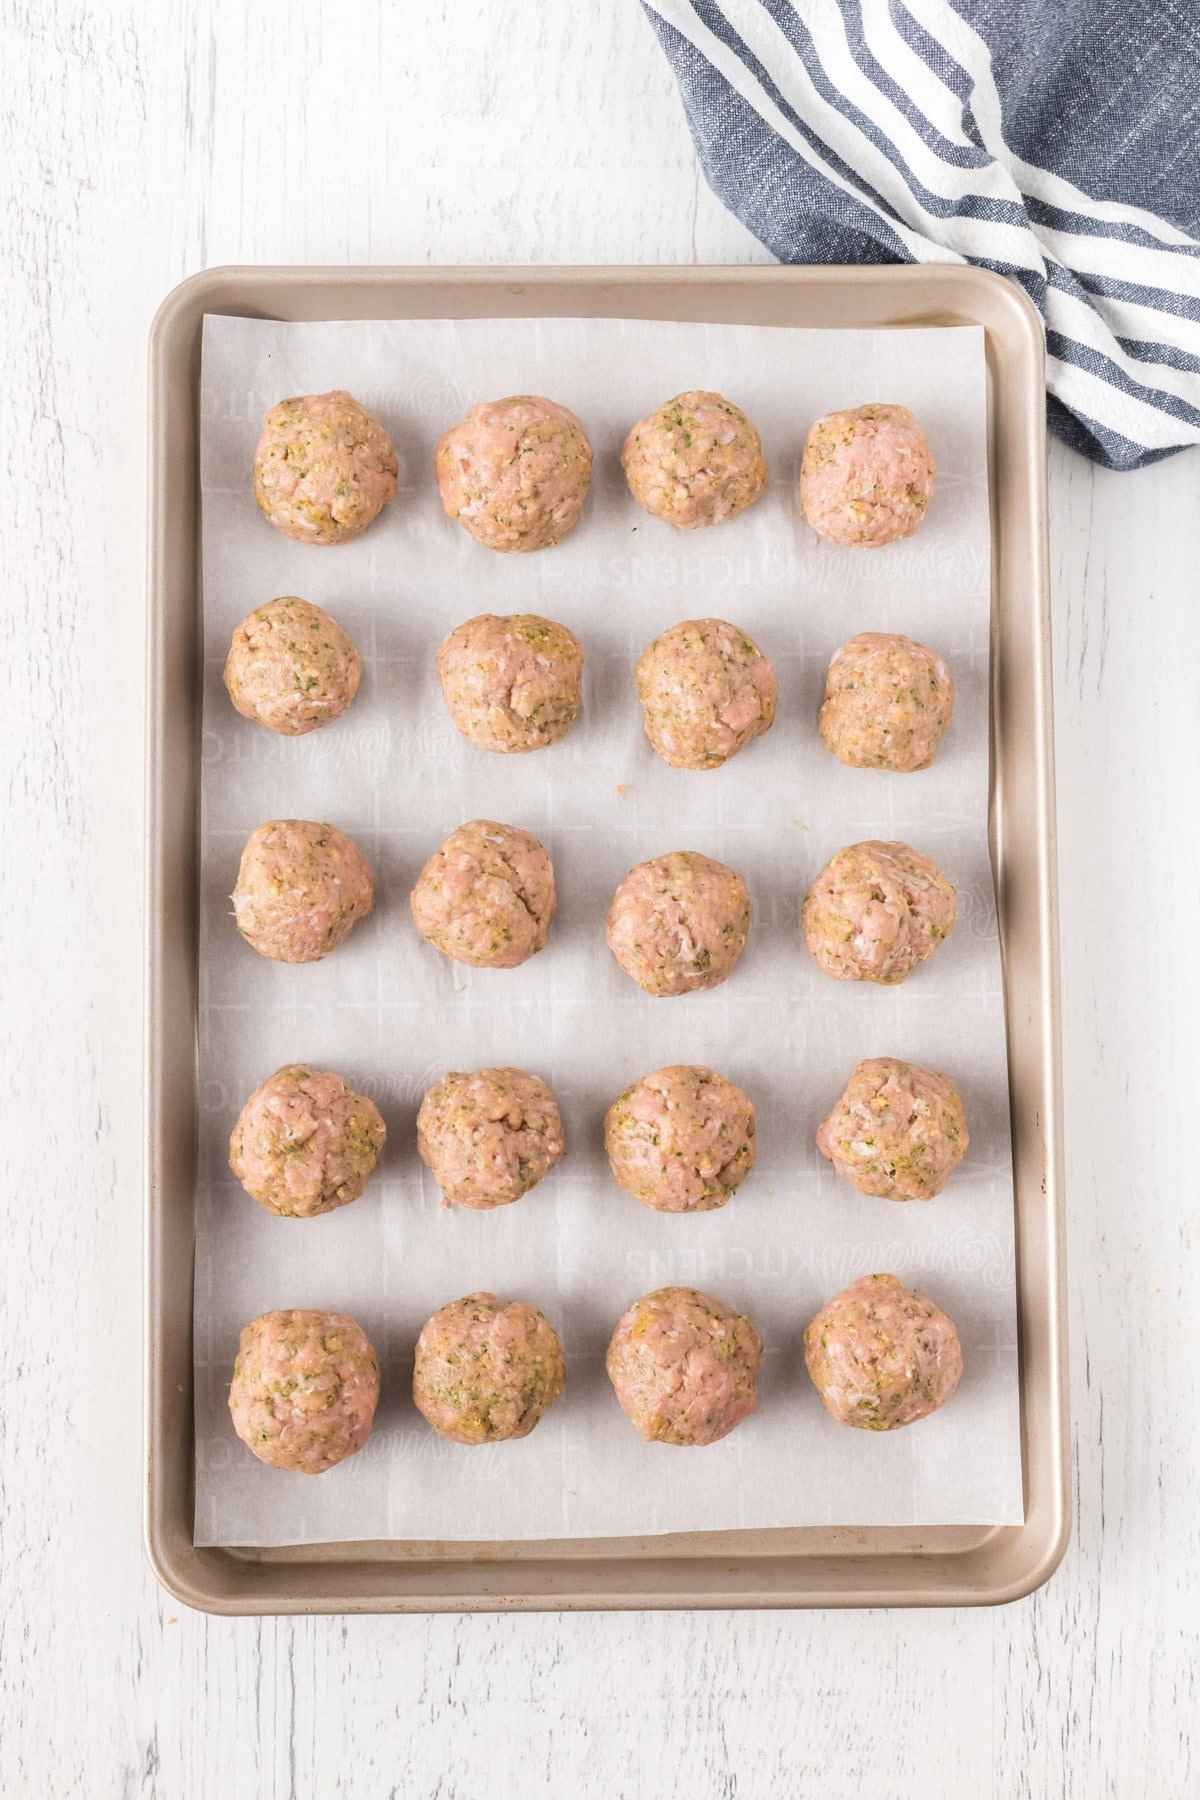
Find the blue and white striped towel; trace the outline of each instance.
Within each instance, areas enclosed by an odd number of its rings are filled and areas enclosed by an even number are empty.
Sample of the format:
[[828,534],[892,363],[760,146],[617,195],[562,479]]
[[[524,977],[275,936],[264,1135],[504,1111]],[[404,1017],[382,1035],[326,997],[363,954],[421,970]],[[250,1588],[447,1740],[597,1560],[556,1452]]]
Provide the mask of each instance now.
[[1016,279],[1046,319],[1048,423],[1066,441],[1111,468],[1135,469],[1200,439],[1200,0],[805,0],[642,0],[678,80],[702,166],[714,191],[781,261],[807,263],[972,262]]

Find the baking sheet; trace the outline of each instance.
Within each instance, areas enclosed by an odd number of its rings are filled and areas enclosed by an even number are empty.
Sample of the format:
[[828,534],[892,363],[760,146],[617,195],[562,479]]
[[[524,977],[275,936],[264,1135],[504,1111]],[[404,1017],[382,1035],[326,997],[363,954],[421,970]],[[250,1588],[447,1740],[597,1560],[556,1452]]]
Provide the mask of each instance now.
[[[197,1543],[268,1544],[372,1538],[505,1539],[817,1524],[1003,1524],[1021,1521],[1012,1192],[999,957],[986,846],[989,582],[983,342],[978,329],[831,333],[624,321],[425,321],[300,325],[210,317],[204,332],[201,443],[206,664],[202,814],[201,1127],[196,1276]],[[362,1454],[316,1481],[261,1468],[234,1439],[224,1403],[239,1326],[259,1311],[285,1304],[352,1311],[380,1350],[385,1386],[373,1436]],[[581,413],[598,457],[583,523],[560,547],[532,557],[491,556],[441,514],[429,470],[433,439],[475,399],[509,391],[548,391]],[[671,1280],[700,1286],[751,1313],[767,1341],[756,1417],[700,1456],[642,1444],[615,1405],[602,1368],[610,1327],[634,1297]],[[857,1274],[888,1267],[950,1311],[962,1335],[967,1369],[954,1403],[916,1429],[884,1436],[847,1432],[826,1418],[803,1370],[799,1336],[817,1306]],[[529,1440],[470,1450],[435,1438],[407,1397],[413,1339],[430,1311],[477,1286],[538,1302],[560,1329],[568,1364],[567,1391]],[[359,1203],[313,1222],[274,1220],[245,1197],[224,1166],[228,1133],[243,1097],[279,1063],[300,1059],[337,1069],[378,1100],[390,1128],[386,1164]],[[651,1215],[611,1182],[599,1129],[609,1100],[639,1074],[670,1061],[708,1062],[747,1089],[759,1108],[759,1164],[727,1208],[689,1219]],[[402,462],[399,500],[356,544],[323,553],[285,540],[258,517],[247,478],[261,413],[282,395],[346,385],[388,425]],[[835,986],[818,973],[798,940],[798,905],[809,878],[843,842],[894,834],[933,856],[959,887],[958,930],[902,989]],[[444,631],[481,610],[539,610],[575,628],[588,650],[584,716],[562,745],[528,758],[491,758],[463,744],[445,718],[432,657]],[[554,856],[561,906],[545,953],[517,972],[473,972],[448,962],[414,936],[406,896],[420,865],[449,829],[474,815],[502,818],[536,832]],[[529,1197],[493,1214],[446,1212],[414,1151],[413,1120],[422,1091],[446,1068],[512,1061],[547,1078],[564,1109],[569,1155]],[[680,616],[728,615],[759,639],[781,677],[776,728],[721,772],[671,772],[645,746],[630,671],[646,640]],[[861,555],[817,543],[794,507],[794,478],[805,427],[821,411],[877,397],[908,402],[923,420],[939,463],[939,488],[926,525],[911,543]],[[614,884],[634,861],[677,847],[702,849],[744,870],[755,904],[751,943],[733,979],[710,994],[653,1002],[616,968],[603,941],[603,917]],[[948,1070],[964,1094],[973,1147],[947,1191],[927,1207],[856,1196],[816,1153],[811,1134],[860,1056],[892,1053]],[[325,963],[294,969],[265,962],[236,938],[226,900],[246,834],[268,816],[328,817],[354,835],[377,874],[376,915]],[[684,536],[648,518],[628,498],[616,459],[628,423],[685,386],[719,386],[757,421],[775,482],[760,505],[726,529]],[[830,653],[862,629],[904,629],[947,655],[959,686],[955,720],[934,768],[911,778],[843,769],[821,749],[812,726]],[[231,628],[253,605],[284,592],[325,604],[353,635],[368,669],[352,712],[304,740],[277,740],[234,715],[219,680]]]

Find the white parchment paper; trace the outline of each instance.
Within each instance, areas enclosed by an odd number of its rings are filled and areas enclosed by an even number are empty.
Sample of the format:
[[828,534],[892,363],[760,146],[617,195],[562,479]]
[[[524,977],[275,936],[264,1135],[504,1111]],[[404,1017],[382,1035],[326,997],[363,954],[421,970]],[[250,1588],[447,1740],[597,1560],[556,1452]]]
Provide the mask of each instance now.
[[[197,1542],[262,1545],[362,1538],[527,1538],[818,1524],[1015,1523],[1022,1519],[1015,1317],[1013,1208],[1000,967],[987,847],[989,571],[983,338],[977,328],[834,332],[627,321],[430,321],[291,325],[213,316],[205,324],[202,385],[203,587],[205,645],[200,1052],[202,1092],[195,1298]],[[240,1326],[265,1309],[321,1306],[353,1313],[380,1352],[384,1394],[365,1451],[317,1480],[263,1468],[234,1438],[225,1401]],[[430,469],[434,439],[475,400],[518,391],[551,394],[580,413],[596,450],[593,489],[578,529],[558,548],[528,556],[493,555],[442,515]],[[602,1369],[607,1336],[628,1303],[665,1283],[693,1284],[750,1313],[766,1340],[758,1413],[719,1445],[693,1452],[643,1444],[618,1408]],[[949,1311],[962,1336],[966,1371],[953,1403],[915,1428],[881,1436],[837,1427],[824,1412],[802,1366],[801,1330],[824,1301],[861,1273],[889,1269]],[[438,1439],[412,1406],[411,1349],[423,1320],[441,1304],[479,1288],[537,1302],[561,1332],[569,1372],[563,1397],[526,1441],[471,1450]],[[336,1070],[377,1099],[390,1131],[384,1166],[360,1202],[312,1222],[274,1219],[244,1195],[226,1167],[228,1134],[243,1100],[276,1066],[299,1059]],[[609,1101],[637,1076],[674,1061],[710,1064],[744,1087],[758,1105],[758,1166],[725,1209],[689,1218],[653,1215],[612,1183],[600,1128]],[[284,395],[347,387],[388,426],[401,462],[399,499],[355,544],[326,550],[289,542],[262,521],[250,493],[252,455],[263,411]],[[959,889],[957,931],[901,988],[832,984],[810,962],[797,927],[807,882],[840,845],[869,837],[903,838],[934,858]],[[561,746],[526,757],[493,757],[467,746],[448,724],[434,657],[445,632],[480,611],[535,611],[568,623],[587,649],[584,714]],[[478,815],[531,829],[552,853],[561,903],[546,951],[517,972],[470,972],[417,939],[406,902],[418,869],[449,830]],[[493,1213],[445,1210],[415,1151],[414,1111],[441,1072],[504,1063],[530,1068],[551,1083],[563,1110],[569,1154],[529,1197]],[[680,617],[727,616],[759,640],[781,679],[776,727],[721,771],[673,772],[647,748],[631,676],[644,643]],[[678,847],[705,851],[745,872],[755,908],[749,946],[732,979],[711,993],[657,1001],[642,995],[607,952],[602,923],[615,884],[634,862]],[[945,1192],[932,1203],[897,1205],[857,1195],[815,1151],[814,1130],[860,1057],[893,1054],[952,1073],[965,1099],[972,1148]],[[940,471],[926,525],[909,544],[855,553],[819,542],[798,513],[795,483],[805,429],[819,413],[876,399],[908,403],[924,422]],[[265,818],[329,819],[351,833],[376,873],[376,913],[324,963],[296,968],[264,961],[237,937],[227,903],[245,836]],[[845,769],[820,746],[814,724],[830,654],[858,630],[903,630],[947,656],[959,688],[954,720],[933,769],[909,776]],[[644,515],[627,493],[617,458],[628,425],[685,388],[719,388],[759,426],[773,482],[765,499],[734,524],[685,535]],[[297,741],[278,738],[236,716],[220,682],[231,630],[254,605],[284,593],[320,602],[351,632],[367,667],[359,697],[342,721]]]

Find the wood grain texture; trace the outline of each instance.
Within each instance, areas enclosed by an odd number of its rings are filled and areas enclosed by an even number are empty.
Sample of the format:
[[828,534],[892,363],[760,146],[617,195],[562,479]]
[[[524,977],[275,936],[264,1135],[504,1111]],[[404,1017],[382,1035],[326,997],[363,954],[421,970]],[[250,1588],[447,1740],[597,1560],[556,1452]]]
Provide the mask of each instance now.
[[13,1796],[525,1796],[584,1795],[1042,1797],[1182,1797],[1195,1791],[1200,1542],[1194,1444],[1200,1385],[1190,1308],[1198,1277],[1195,912],[1200,896],[1195,520],[1200,512],[1200,458],[1192,453],[1133,476],[1111,477],[1055,447],[1051,475],[1064,972],[1076,1533],[1064,1566],[1041,1595],[996,1613],[216,1621],[181,1612],[155,1588],[139,1539],[141,744],[144,338],[158,299],[203,264],[250,262],[743,261],[764,253],[702,186],[671,78],[637,7],[456,0],[248,7],[240,0],[4,0],[0,13],[4,556],[4,1056],[9,1120],[0,1275],[0,1791]]

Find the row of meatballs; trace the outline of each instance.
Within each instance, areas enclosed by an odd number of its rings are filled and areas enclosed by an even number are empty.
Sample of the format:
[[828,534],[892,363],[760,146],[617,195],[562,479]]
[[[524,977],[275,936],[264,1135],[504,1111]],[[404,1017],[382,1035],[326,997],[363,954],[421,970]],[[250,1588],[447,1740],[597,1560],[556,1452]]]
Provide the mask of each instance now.
[[[450,719],[461,735],[478,748],[497,754],[528,753],[560,742],[580,713],[584,650],[575,634],[562,624],[534,614],[482,615],[470,619],[447,635],[437,653],[437,670]],[[654,750],[672,767],[700,771],[719,767],[772,727],[779,686],[771,663],[748,633],[725,619],[682,620],[650,642],[636,665],[634,680],[642,705],[645,734]],[[817,729],[824,746],[847,766],[913,772],[929,767],[953,710],[954,684],[947,664],[937,653],[901,634],[860,633],[836,651],[829,668]],[[321,607],[297,597],[281,596],[255,609],[234,630],[223,676],[230,698],[240,715],[285,736],[303,735],[340,716],[356,697],[362,674],[362,661],[345,631]]]
[[[358,1200],[378,1166],[386,1144],[386,1127],[376,1105],[336,1073],[294,1063],[277,1070],[246,1101],[230,1134],[229,1166],[249,1196],[275,1216],[309,1219]],[[683,1064],[656,1069],[624,1090],[607,1110],[602,1133],[616,1183],[653,1211],[678,1214],[711,1211],[726,1204],[755,1165],[757,1112],[747,1093],[711,1068]],[[511,1066],[448,1072],[425,1093],[416,1118],[416,1144],[447,1205],[486,1210],[513,1203],[532,1190],[564,1155],[566,1144],[560,1108],[547,1084],[535,1075]],[[860,1193],[893,1201],[930,1200],[940,1192],[970,1146],[962,1100],[949,1076],[892,1057],[862,1060],[815,1135],[818,1149]]]
[[[802,904],[801,923],[807,946],[818,967],[830,978],[894,985],[906,979],[954,929],[957,907],[955,889],[932,861],[902,842],[869,840],[842,848],[816,877]],[[425,864],[410,895],[411,914],[419,934],[449,958],[475,968],[515,969],[544,948],[558,904],[552,861],[537,837],[517,827],[474,819],[451,833]],[[730,867],[699,852],[680,850],[637,864],[618,885],[607,913],[608,946],[624,971],[651,997],[675,996],[716,987],[731,975],[748,941],[752,904],[746,879]],[[336,948],[374,907],[371,870],[350,837],[327,822],[275,819],[255,828],[244,847],[231,900],[238,932],[257,952],[273,960],[299,964],[319,961]]]
[[[379,1357],[360,1326],[347,1315],[306,1308],[263,1313],[241,1331],[228,1402],[237,1435],[262,1463],[288,1471],[319,1475],[362,1448],[371,1430],[380,1390]],[[623,1410],[647,1442],[702,1447],[722,1439],[755,1410],[763,1340],[749,1317],[693,1288],[667,1287],[641,1297],[619,1319],[606,1352],[606,1371]],[[932,1414],[955,1392],[964,1366],[956,1327],[940,1309],[887,1273],[862,1276],[828,1302],[804,1329],[805,1366],[827,1411],[840,1424],[876,1432],[902,1428]],[[440,1309],[423,1326],[415,1346],[412,1397],[432,1429],[455,1443],[474,1446],[526,1437],[563,1390],[566,1369],[558,1334],[538,1307],[477,1291]]]
[[[585,430],[571,409],[541,396],[520,395],[477,404],[435,444],[434,468],[443,510],[489,550],[535,552],[558,543],[578,522],[591,483],[593,452]],[[323,546],[347,543],[364,530],[397,495],[398,462],[386,430],[345,390],[284,399],[267,412],[254,458],[253,488],[265,519],[293,540]],[[924,433],[906,406],[878,402],[826,415],[811,425],[800,461],[799,498],[806,518],[821,537],[849,547],[879,547],[909,537],[921,525],[933,494],[936,470]],[[632,496],[651,515],[684,530],[726,523],[747,511],[765,492],[769,480],[759,433],[741,409],[714,391],[679,393],[630,429],[620,458]]]

